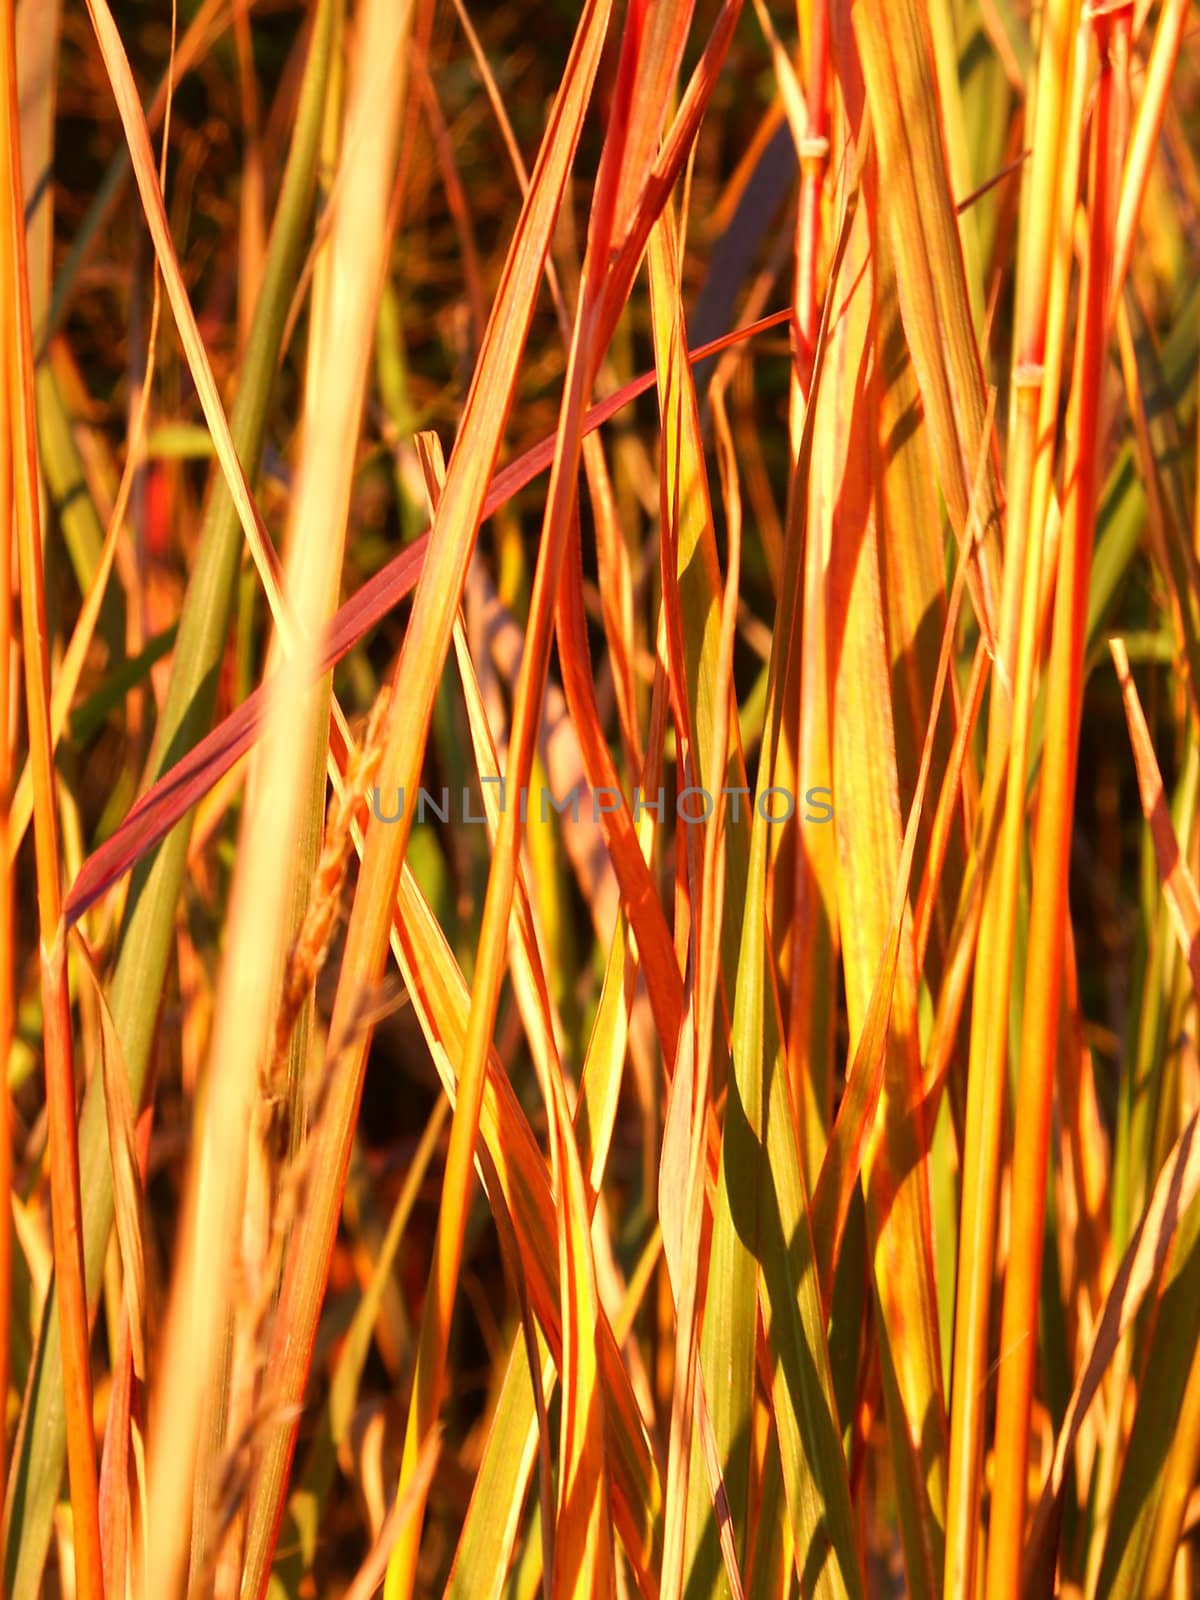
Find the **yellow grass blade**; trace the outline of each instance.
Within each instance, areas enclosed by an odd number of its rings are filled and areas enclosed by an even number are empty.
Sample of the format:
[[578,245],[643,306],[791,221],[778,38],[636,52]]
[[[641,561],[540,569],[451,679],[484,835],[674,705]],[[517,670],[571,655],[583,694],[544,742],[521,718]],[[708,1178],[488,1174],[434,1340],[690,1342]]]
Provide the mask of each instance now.
[[[779,1439],[783,1484],[794,1537],[793,1557],[797,1575],[819,1595],[858,1595],[862,1585],[851,1529],[849,1492],[833,1397],[824,1319],[791,1095],[785,1075],[775,991],[775,963],[766,945],[767,820],[760,802],[773,784],[774,752],[781,748],[782,686],[794,646],[806,531],[806,501],[798,493],[793,499],[768,693],[764,751],[758,779],[732,1018],[732,1068],[727,1093],[709,1272],[710,1300],[701,1349],[703,1370],[730,1374],[729,1386],[713,1384],[714,1428],[723,1456],[723,1476],[734,1528],[744,1526],[755,1381],[756,1316],[761,1305],[769,1355],[773,1416]],[[810,469],[816,407],[809,405],[801,441],[796,479],[803,483]],[[846,209],[834,254],[833,277],[841,267],[855,211],[853,202]],[[828,303],[814,358],[813,393],[820,390],[830,310]],[[720,1285],[720,1313],[714,1314],[714,1285]],[[700,1567],[706,1587],[712,1575]]]
[[[342,189],[331,237],[332,291],[319,347],[329,370],[307,424],[287,560],[288,614],[295,618],[294,649],[272,682],[262,763],[242,825],[242,847],[232,892],[229,932],[213,1030],[210,1077],[184,1215],[181,1250],[168,1313],[160,1388],[164,1409],[149,1438],[149,1550],[143,1579],[152,1592],[174,1593],[181,1583],[192,1540],[189,1513],[195,1482],[203,1483],[210,1469],[201,1435],[203,1402],[218,1373],[229,1301],[228,1241],[240,1237],[239,1217],[244,1207],[249,1124],[269,1066],[272,1026],[286,950],[297,860],[295,846],[314,757],[326,735],[311,682],[322,628],[335,608],[353,471],[352,442],[357,435],[371,353],[375,295],[384,261],[386,206],[400,121],[395,66],[401,57],[411,9],[367,0],[361,10],[347,115],[351,173]],[[256,1281],[248,1287],[252,1302],[263,1291]]]
[[[851,1043],[854,1047],[867,1024],[877,973],[888,970],[888,905],[878,886],[896,884],[900,875],[901,831],[894,737],[882,619],[877,540],[885,536],[876,519],[877,446],[869,433],[878,399],[869,374],[873,282],[869,262],[869,199],[859,212],[844,266],[845,311],[832,335],[828,422],[820,438],[835,454],[841,478],[827,577],[833,802],[837,819],[839,912]],[[922,1110],[915,951],[902,922],[878,1110],[865,1140],[863,1175],[874,1283],[883,1329],[881,1352],[890,1443],[899,1499],[907,1581],[912,1595],[937,1593],[945,1510],[945,1419],[932,1247],[928,1166],[929,1134]],[[868,397],[865,407],[852,406],[859,391]]]
[[[811,1206],[820,1278],[828,1301],[833,1297],[834,1270],[865,1153],[864,1148],[872,1129],[884,1083],[892,1009],[903,945],[911,937],[918,967],[923,956],[928,921],[910,933],[907,920],[911,878],[943,700],[950,669],[953,641],[965,569],[960,561],[941,644],[914,793],[905,826],[889,914],[888,930],[835,1124],[823,1159]],[[951,762],[944,791],[954,795],[956,762]],[[924,1114],[928,1128],[934,1113],[933,1097],[925,1095]]]
[[[693,1340],[698,1298],[706,1286],[697,1280],[702,1188],[708,1169],[708,1111],[716,987],[705,997],[700,986],[724,979],[723,1015],[728,1015],[738,956],[737,917],[712,916],[715,887],[705,896],[693,827],[688,825],[684,845],[690,864],[692,937],[704,939],[704,955],[690,954],[690,1005],[668,1105],[658,1179],[659,1211],[676,1310],[675,1390],[672,1405],[664,1577],[669,1594],[694,1581],[697,1552],[712,1545],[707,1533],[715,1517],[723,1563],[735,1593],[746,1547],[733,1531],[744,1529],[745,1456],[743,1385],[752,1369],[757,1293],[753,1263],[729,1236],[730,1213],[718,1200],[715,1260],[734,1252],[740,1263],[739,1293],[724,1302],[749,1337],[740,1352],[740,1383],[716,1385],[704,1414],[722,1490],[722,1510],[713,1511],[713,1477],[691,1450],[692,1419],[704,1403],[704,1371],[726,1371],[718,1348],[726,1340],[735,1345],[739,1334],[721,1318],[707,1318],[699,1350]],[[664,216],[651,232],[648,258],[662,434],[660,477],[664,627],[677,732],[685,741],[678,787],[736,791],[722,806],[726,817],[720,898],[735,907],[744,896],[749,824],[744,762],[728,710],[729,680],[720,663],[724,606],[695,389],[681,353],[683,343],[677,242],[670,219]],[[721,958],[719,970],[708,972],[714,939]],[[724,1297],[731,1280],[722,1272],[717,1281]]]
[[[693,1425],[698,1431],[729,1587],[736,1600],[743,1594],[735,1539],[721,1477],[721,1455],[711,1420],[704,1375],[699,1367],[700,1315],[705,1290],[704,1247],[710,1111],[726,883],[726,795],[713,799],[698,851],[689,826],[687,844],[691,934],[689,1002],[667,1110],[659,1177],[659,1217],[676,1308],[675,1386],[672,1398],[662,1592],[672,1600],[683,1593],[686,1520]],[[695,538],[711,534],[694,396],[685,357],[686,345],[669,224],[664,219],[651,237],[651,269],[660,316],[670,321],[664,393],[668,423],[663,435],[664,558],[671,557],[663,589],[670,595],[679,569],[679,521],[688,513]],[[712,704],[712,726],[707,744],[707,771],[715,771],[730,744],[734,631],[741,565],[741,501],[736,479],[736,459],[723,406],[718,396],[715,410],[728,530],[728,570],[721,600],[715,660],[702,659],[703,678],[690,707],[702,716],[701,696]],[[689,738],[682,776],[693,789],[699,773],[695,750]],[[681,414],[686,406],[691,430],[681,428]],[[661,306],[664,295],[673,301],[673,313]],[[679,481],[683,469],[690,475],[686,486]]]
[[1158,144],[1167,104],[1167,95],[1182,44],[1188,8],[1181,0],[1168,0],[1159,17],[1136,118],[1131,132],[1120,189],[1119,207],[1115,225],[1110,295],[1110,318],[1123,290],[1132,254],[1136,230],[1146,191],[1153,155]]

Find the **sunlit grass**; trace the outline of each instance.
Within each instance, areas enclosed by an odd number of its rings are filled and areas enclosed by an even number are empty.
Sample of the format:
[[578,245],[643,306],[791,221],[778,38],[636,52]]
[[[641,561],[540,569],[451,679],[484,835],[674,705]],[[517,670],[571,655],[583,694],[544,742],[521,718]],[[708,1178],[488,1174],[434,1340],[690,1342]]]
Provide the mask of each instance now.
[[5,1054],[0,1180],[14,1219],[1,1248],[5,1596],[506,1596],[1184,1596],[1196,1587],[1200,1426],[1200,1072],[1197,1067],[1200,519],[1196,512],[1196,80],[1187,6],[886,1],[477,7],[420,0],[215,0],[162,8],[4,0],[0,495],[10,506],[12,593],[0,634],[0,1044]]

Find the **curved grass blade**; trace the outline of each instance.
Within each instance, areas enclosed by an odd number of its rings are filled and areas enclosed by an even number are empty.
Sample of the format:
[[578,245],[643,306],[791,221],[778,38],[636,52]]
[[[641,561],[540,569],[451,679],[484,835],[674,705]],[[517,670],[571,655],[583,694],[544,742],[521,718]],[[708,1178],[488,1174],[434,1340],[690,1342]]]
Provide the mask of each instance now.
[[[255,690],[209,734],[188,744],[186,750],[135,803],[118,829],[88,858],[65,899],[65,913],[72,924],[119,878],[157,844],[259,738],[266,685]],[[428,533],[413,541],[368,580],[332,619],[317,658],[319,673],[337,663],[385,616],[414,589],[422,571],[428,545]],[[548,467],[553,455],[553,438],[548,438],[495,475],[481,513],[485,518]],[[785,321],[790,313],[781,310],[688,352],[693,364]],[[652,371],[622,388],[617,394],[589,409],[583,427],[595,429],[655,383]],[[189,681],[197,675],[187,656],[176,656]],[[177,650],[194,647],[191,631],[178,640]],[[235,433],[241,413],[234,407]],[[214,499],[221,504],[221,490]]]

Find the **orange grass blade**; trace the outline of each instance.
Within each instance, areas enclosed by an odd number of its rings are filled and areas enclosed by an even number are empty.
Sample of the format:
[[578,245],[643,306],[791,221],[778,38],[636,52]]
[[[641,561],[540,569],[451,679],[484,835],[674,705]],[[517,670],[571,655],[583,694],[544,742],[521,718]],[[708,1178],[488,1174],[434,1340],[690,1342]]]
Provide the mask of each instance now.
[[[597,317],[596,338],[598,348],[606,349],[625,303],[654,222],[662,212],[692,150],[699,131],[701,120],[715,87],[742,8],[742,0],[724,0],[711,33],[661,142],[658,155],[649,172],[637,174],[636,197],[624,236],[619,232],[624,218],[618,211],[614,219],[614,238],[621,242],[610,264]],[[653,108],[639,107],[639,119],[653,116]],[[622,189],[620,199],[629,191]]]
[[555,1132],[559,1181],[559,1252],[563,1294],[562,1410],[558,1510],[554,1544],[553,1596],[603,1599],[615,1593],[615,1555],[608,1507],[604,1405],[595,1335],[598,1300],[588,1223],[589,1213],[581,1168],[560,1079],[555,1097]]
[[[58,1278],[76,1588],[81,1600],[101,1600],[102,1572],[89,1348],[89,1326],[84,1274],[71,1010],[66,965],[66,932],[61,909],[59,829],[52,743],[42,538],[39,515],[32,342],[21,171],[14,4],[6,0],[0,20],[0,92],[5,100],[1,172],[5,218],[0,234],[0,302],[6,311],[3,357],[14,493],[12,511],[18,557],[27,732],[32,775],[46,1095],[49,1130],[54,1251]],[[5,559],[5,596],[9,558]]]
[[1113,70],[1109,53],[1113,19],[1100,13],[1092,21],[1102,65],[1093,120],[1089,227],[1073,388],[1074,431],[1066,469],[1067,496],[1059,554],[1045,740],[1032,871],[1033,886],[1012,1174],[1012,1243],[1005,1285],[996,1429],[996,1478],[989,1532],[988,1595],[1003,1600],[1018,1593],[1026,1502],[1030,1412],[1036,1351],[1050,1116],[1064,959],[1068,867],[1078,748],[1089,574],[1094,528],[1099,444],[1098,413],[1106,337],[1107,275],[1111,254],[1111,192]]
[[[818,253],[821,231],[821,190],[829,159],[830,101],[830,7],[818,3],[811,6],[808,46],[807,92],[807,122],[802,143],[797,146],[800,162],[800,195],[797,218],[795,311],[798,331],[802,342],[801,361],[806,368],[810,362],[818,325]],[[802,382],[801,389],[807,402],[807,390]],[[793,436],[797,431],[793,420]]]
[[673,1066],[682,1010],[682,989],[672,943],[658,894],[642,853],[632,815],[608,749],[595,700],[587,639],[577,513],[572,514],[564,567],[557,593],[556,624],[564,690],[582,753],[586,775],[592,792],[615,797],[615,808],[603,812],[600,819],[628,918],[637,941],[650,999],[669,1072]]
[[[10,518],[0,539],[0,569],[6,576],[0,587],[0,881],[0,1061],[10,1064],[16,1016],[14,941],[14,901],[15,879],[10,848],[12,784],[16,731],[8,708],[15,703],[12,594],[13,534]],[[0,1084],[0,1215],[6,1219],[0,1231],[0,1306],[10,1307],[14,1290],[13,1230],[6,1222],[13,1210],[12,1100],[7,1069]],[[13,506],[14,455],[16,448],[13,396],[7,373],[7,351],[11,341],[11,302],[0,306],[0,450],[0,506]],[[12,1375],[12,1317],[6,1313],[0,1323],[0,1394],[7,1395]],[[6,1505],[9,1482],[8,1428],[0,1436],[0,1506]],[[0,1571],[0,1597],[7,1589]],[[6,270],[0,267],[0,284],[7,277]]]
[[1145,1558],[1143,1600],[1165,1600],[1180,1557],[1194,1486],[1200,1473],[1200,1342],[1197,1342],[1174,1433],[1163,1468],[1162,1487],[1150,1545]]
[[21,148],[26,215],[27,255],[32,326],[38,339],[50,290],[53,264],[54,190],[44,179],[53,159],[60,40],[62,27],[61,0],[47,0],[38,6],[27,2],[18,6],[16,53],[21,92]]
[[618,240],[624,237],[634,218],[646,174],[659,152],[660,140],[694,13],[694,0],[681,0],[675,5],[643,5],[642,44],[635,66],[635,75],[631,93],[631,105],[636,108],[625,134],[625,143],[613,212],[613,233]]

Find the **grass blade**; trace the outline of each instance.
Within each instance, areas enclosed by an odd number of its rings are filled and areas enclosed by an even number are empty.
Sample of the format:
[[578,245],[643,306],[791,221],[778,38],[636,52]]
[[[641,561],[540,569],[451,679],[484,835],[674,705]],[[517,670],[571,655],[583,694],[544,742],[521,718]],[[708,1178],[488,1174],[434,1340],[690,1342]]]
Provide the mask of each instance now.
[[[312,190],[323,87],[327,67],[332,5],[318,12],[309,64],[249,348],[232,422],[240,456],[250,467],[261,456],[267,405],[283,328],[282,291],[296,272]],[[179,628],[178,646],[150,766],[157,773],[193,744],[213,715],[216,672],[224,647],[231,593],[239,552],[237,513],[222,483],[211,494],[200,548]],[[42,1323],[32,1392],[18,1434],[7,1508],[6,1576],[12,1600],[34,1600],[38,1596],[65,1447],[61,1354],[56,1325],[56,1295],[51,1294]],[[189,829],[184,824],[139,873],[131,899],[109,1002],[121,1041],[134,1106],[141,1098],[185,863]],[[96,1293],[112,1218],[112,1193],[107,1174],[107,1133],[99,1084],[85,1096],[79,1134],[82,1187],[89,1196],[84,1245],[90,1297]]]
[[0,160],[6,218],[0,250],[0,297],[7,308],[3,357],[12,468],[13,522],[17,547],[27,728],[32,773],[46,1096],[50,1135],[51,1195],[55,1257],[60,1282],[59,1329],[64,1353],[63,1394],[73,1522],[76,1591],[83,1600],[100,1600],[102,1576],[87,1309],[82,1242],[83,1232],[75,1099],[74,1057],[66,963],[66,934],[61,912],[60,841],[50,716],[49,664],[46,641],[46,599],[38,495],[32,337],[20,156],[20,135],[14,6],[8,2],[0,16],[0,87],[4,100],[3,156]]

